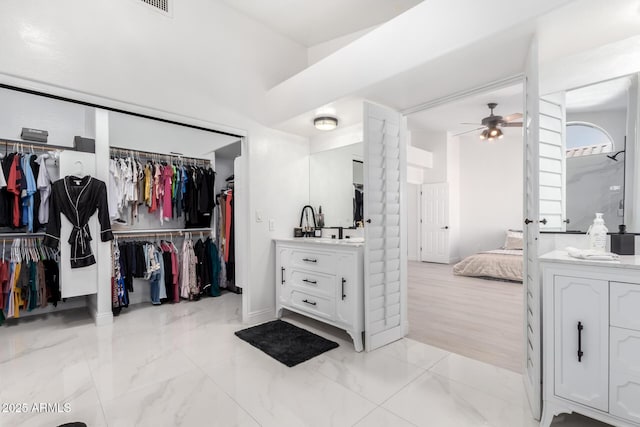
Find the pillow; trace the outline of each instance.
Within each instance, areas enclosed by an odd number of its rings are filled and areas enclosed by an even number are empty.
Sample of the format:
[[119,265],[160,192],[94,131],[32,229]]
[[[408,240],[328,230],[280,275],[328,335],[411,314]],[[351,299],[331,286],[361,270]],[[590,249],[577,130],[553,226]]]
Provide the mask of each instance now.
[[506,233],[506,237],[504,247],[504,249],[509,250],[523,250],[523,231],[507,230]]

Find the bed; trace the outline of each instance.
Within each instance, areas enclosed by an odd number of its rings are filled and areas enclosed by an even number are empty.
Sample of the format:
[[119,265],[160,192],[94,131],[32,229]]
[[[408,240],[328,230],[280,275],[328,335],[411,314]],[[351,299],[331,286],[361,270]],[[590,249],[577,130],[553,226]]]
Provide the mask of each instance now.
[[518,282],[522,282],[523,278],[523,235],[521,230],[507,230],[504,246],[499,249],[479,252],[464,259],[452,267],[455,275],[475,277],[498,280]]
[[522,282],[523,272],[523,251],[516,249],[499,249],[482,252],[469,256],[453,266],[453,273],[457,275],[517,282]]

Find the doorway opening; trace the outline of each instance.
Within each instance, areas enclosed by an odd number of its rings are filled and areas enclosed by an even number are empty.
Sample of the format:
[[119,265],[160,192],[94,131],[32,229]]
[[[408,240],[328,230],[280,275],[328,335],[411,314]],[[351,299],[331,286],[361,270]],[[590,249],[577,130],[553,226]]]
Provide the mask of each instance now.
[[412,146],[432,153],[432,167],[408,173],[408,315],[410,327],[408,337],[468,357],[519,373],[523,373],[523,263],[523,134],[522,130],[523,84],[516,84],[473,95],[409,115],[408,122]]

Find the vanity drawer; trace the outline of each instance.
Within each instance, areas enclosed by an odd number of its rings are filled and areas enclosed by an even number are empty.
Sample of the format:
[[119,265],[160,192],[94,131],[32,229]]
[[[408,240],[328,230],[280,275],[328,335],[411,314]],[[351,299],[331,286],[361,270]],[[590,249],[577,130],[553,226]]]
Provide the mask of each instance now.
[[300,288],[305,292],[324,295],[332,299],[335,294],[336,282],[336,277],[332,275],[328,275],[316,272],[311,272],[303,270],[296,270],[291,271],[290,280],[290,285]]
[[636,330],[640,331],[640,285],[634,284],[615,282],[610,282],[610,324],[613,326]]
[[329,274],[335,274],[336,270],[336,264],[335,255],[332,253],[309,250],[297,249],[291,249],[290,260],[291,267],[297,269],[309,270]]
[[329,298],[317,296],[294,290],[291,293],[291,303],[293,307],[300,309],[312,314],[329,319],[333,319],[335,306],[335,301]]
[[626,373],[640,377],[640,332],[620,328],[610,327],[610,363],[611,371],[617,371]]

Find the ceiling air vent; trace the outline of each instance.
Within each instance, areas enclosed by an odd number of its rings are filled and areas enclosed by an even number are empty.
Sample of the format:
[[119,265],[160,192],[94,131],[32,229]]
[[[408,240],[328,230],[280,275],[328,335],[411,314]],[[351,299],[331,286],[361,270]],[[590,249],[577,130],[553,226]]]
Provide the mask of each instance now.
[[167,14],[169,14],[169,0],[140,0],[144,3],[159,10]]

